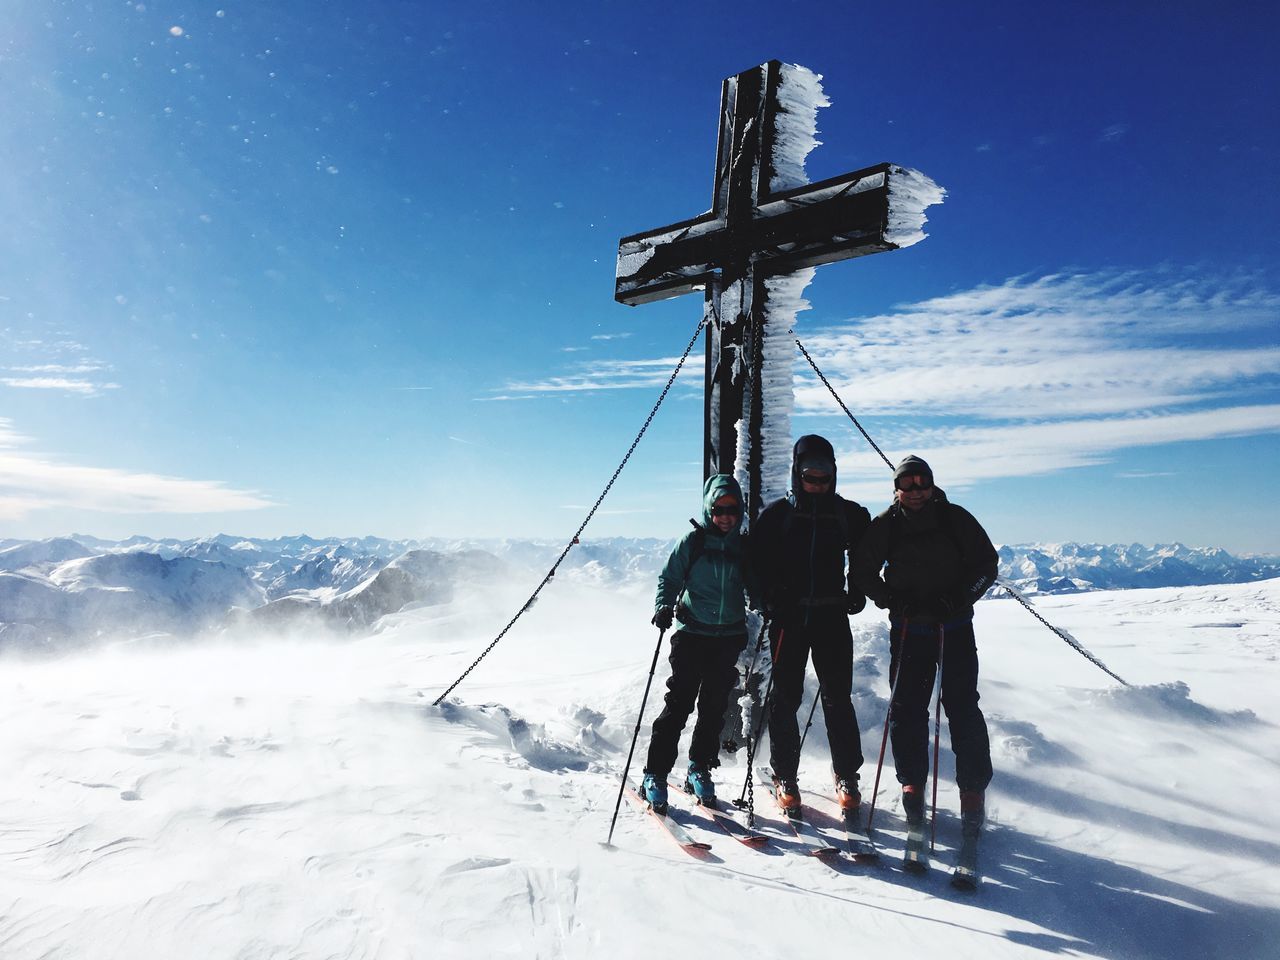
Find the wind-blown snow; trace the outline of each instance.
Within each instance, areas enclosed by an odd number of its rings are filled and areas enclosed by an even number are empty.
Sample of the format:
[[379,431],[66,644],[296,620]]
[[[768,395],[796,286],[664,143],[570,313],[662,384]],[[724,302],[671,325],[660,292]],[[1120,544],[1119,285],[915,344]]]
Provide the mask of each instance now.
[[[429,703],[489,641],[527,585],[495,585],[486,593],[385,617],[381,633],[358,642],[201,644],[183,649],[117,648],[33,663],[6,658],[0,671],[0,942],[5,960],[56,958],[492,957],[821,956],[844,944],[870,956],[1019,958],[1077,956],[1149,960],[1270,959],[1280,932],[1280,849],[1265,799],[1274,790],[1280,673],[1280,581],[1042,597],[1038,608],[1086,642],[1136,686],[1122,691],[1010,601],[978,604],[977,629],[995,763],[984,861],[989,880],[977,895],[954,893],[940,875],[917,881],[895,868],[904,825],[894,791],[883,784],[877,815],[887,860],[880,868],[830,867],[800,855],[772,816],[763,823],[776,838],[772,852],[753,852],[714,832],[706,863],[684,855],[644,816],[623,805],[610,851],[602,849],[654,647],[650,583],[619,587],[557,583],[439,710]],[[870,781],[888,693],[886,625],[871,610],[855,618],[855,696]],[[958,835],[953,769],[944,734],[937,862],[947,864]],[[827,785],[827,748],[820,719],[810,732],[801,768],[801,787],[814,795]],[[726,797],[742,788],[742,757],[728,754],[716,777]],[[662,659],[642,726],[641,751],[668,671]]]
[[[471,585],[502,578],[532,587],[564,550],[564,540],[385,540],[370,537],[321,540],[303,536],[270,539],[217,537],[192,541],[131,539],[117,543],[78,535],[73,538],[13,544],[0,554],[0,648],[57,650],[85,643],[99,644],[165,635],[179,638],[199,629],[210,631],[364,634],[407,605],[446,603]],[[1280,577],[1280,557],[1236,557],[1222,550],[1171,544],[1153,546],[1062,543],[1000,546],[1000,575],[1025,594],[1036,596],[1106,589],[1233,583]],[[576,544],[558,569],[557,581],[596,585],[651,584],[671,549],[671,538],[609,538]],[[765,391],[775,390],[765,428],[765,497],[780,496],[786,489],[790,451],[790,427],[776,425],[785,409],[791,367],[781,359],[790,341],[781,324],[766,327]],[[690,492],[689,514],[700,511],[696,489]]]

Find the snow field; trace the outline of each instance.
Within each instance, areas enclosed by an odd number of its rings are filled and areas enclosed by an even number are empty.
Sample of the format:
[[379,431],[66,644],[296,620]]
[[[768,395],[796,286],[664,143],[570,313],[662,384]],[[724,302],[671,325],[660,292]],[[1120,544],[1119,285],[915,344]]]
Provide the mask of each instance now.
[[[1280,927],[1280,856],[1266,815],[1280,757],[1274,730],[1280,627],[1280,582],[1090,594],[1038,599],[1036,605],[1135,686],[1122,690],[1011,601],[983,601],[976,622],[996,771],[983,864],[989,880],[976,896],[952,892],[940,871],[918,881],[896,869],[902,826],[889,763],[876,813],[886,856],[881,867],[831,866],[797,855],[783,832],[771,852],[755,853],[714,831],[709,861],[697,863],[624,802],[610,850],[602,849],[654,647],[649,589],[554,585],[440,709],[430,703],[481,651],[527,596],[527,586],[465,596],[384,619],[376,636],[344,644],[263,638],[256,644],[150,647],[140,644],[42,662],[5,659],[0,670],[0,757],[8,774],[0,798],[0,954],[10,957],[640,957],[683,945],[729,955],[790,956],[840,948],[953,956],[1271,957]],[[855,699],[867,758],[862,785],[869,794],[887,698],[887,640],[880,614],[856,617]],[[937,866],[945,867],[959,831],[944,723]],[[801,788],[826,789],[827,759],[820,710],[806,745]],[[631,772],[637,775],[667,671],[661,658]],[[745,770],[732,755],[716,775],[722,797],[737,795]]]

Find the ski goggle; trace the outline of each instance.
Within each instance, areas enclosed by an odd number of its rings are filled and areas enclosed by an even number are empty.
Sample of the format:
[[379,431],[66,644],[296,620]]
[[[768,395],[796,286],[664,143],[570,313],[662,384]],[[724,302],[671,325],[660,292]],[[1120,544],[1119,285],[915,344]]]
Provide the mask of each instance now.
[[739,516],[741,513],[741,506],[737,504],[729,504],[731,505],[713,506],[711,512],[712,517],[729,516]]
[[895,488],[900,491],[910,491],[914,490],[925,491],[933,489],[933,482],[919,475],[909,475],[895,480]]
[[816,485],[825,485],[830,484],[832,480],[832,476],[828,474],[806,472],[801,474],[801,480],[805,483]]

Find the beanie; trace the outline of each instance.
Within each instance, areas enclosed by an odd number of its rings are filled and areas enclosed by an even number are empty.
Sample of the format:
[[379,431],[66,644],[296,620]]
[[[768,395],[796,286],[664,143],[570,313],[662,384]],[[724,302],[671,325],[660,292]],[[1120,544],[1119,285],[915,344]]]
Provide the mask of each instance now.
[[903,459],[894,472],[894,478],[895,482],[903,476],[916,475],[922,475],[931,485],[933,481],[933,473],[927,462],[918,456],[910,455]]

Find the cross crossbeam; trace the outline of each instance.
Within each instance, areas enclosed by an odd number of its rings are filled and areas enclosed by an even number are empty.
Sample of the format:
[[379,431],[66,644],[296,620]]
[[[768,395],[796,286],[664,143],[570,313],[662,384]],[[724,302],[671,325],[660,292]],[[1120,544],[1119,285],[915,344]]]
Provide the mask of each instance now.
[[785,413],[774,416],[765,406],[778,398],[765,385],[778,379],[779,371],[767,371],[767,337],[769,321],[791,323],[805,276],[788,304],[775,303],[768,281],[831,262],[899,248],[922,238],[923,207],[941,200],[942,190],[921,174],[885,163],[811,184],[789,182],[784,170],[800,169],[813,141],[795,132],[824,101],[817,77],[806,70],[773,60],[723,81],[712,209],[699,216],[620,239],[614,299],[632,306],[703,290],[707,330],[703,474],[735,473],[747,498],[747,518],[754,518],[770,497],[785,493],[790,447],[789,396]]

